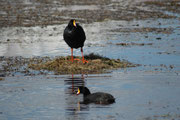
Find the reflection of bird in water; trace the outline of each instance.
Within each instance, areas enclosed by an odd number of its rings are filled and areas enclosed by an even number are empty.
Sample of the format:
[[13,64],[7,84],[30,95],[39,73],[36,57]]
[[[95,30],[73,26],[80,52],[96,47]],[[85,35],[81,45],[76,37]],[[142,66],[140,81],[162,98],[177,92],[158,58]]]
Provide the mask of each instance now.
[[73,63],[73,61],[78,59],[74,59],[73,56],[73,48],[77,48],[76,49],[80,47],[81,48],[82,60],[83,63],[87,63],[88,61],[85,60],[83,54],[83,49],[84,43],[86,38],[85,33],[82,27],[78,24],[76,22],[73,18],[72,20],[70,20],[67,27],[65,28],[63,36],[65,41],[68,45],[70,48],[71,46],[71,60]]
[[65,84],[67,87],[66,91],[65,89],[66,94],[76,94],[75,90],[79,87],[77,86],[84,86],[85,82],[84,80],[84,76],[83,73],[80,77],[79,75],[74,76],[73,72],[72,75],[72,77],[68,77],[68,78],[64,80]]
[[84,78],[85,78],[83,74],[81,76],[79,75],[74,75],[72,72],[72,77],[69,77],[64,80],[65,84],[65,91],[64,89],[65,95],[65,101],[66,105],[65,110],[66,110],[66,114],[68,114],[67,117],[73,116],[77,115],[77,111],[86,111],[90,108],[88,106],[80,105],[79,103],[78,96],[77,96],[75,91],[78,89],[78,86],[84,86],[85,82]]
[[81,93],[83,94],[84,99],[83,103],[86,104],[90,103],[103,104],[110,104],[115,102],[115,98],[110,94],[102,92],[98,92],[94,93],[91,94],[88,88],[86,87],[82,87],[82,86],[78,88],[78,90],[77,95]]

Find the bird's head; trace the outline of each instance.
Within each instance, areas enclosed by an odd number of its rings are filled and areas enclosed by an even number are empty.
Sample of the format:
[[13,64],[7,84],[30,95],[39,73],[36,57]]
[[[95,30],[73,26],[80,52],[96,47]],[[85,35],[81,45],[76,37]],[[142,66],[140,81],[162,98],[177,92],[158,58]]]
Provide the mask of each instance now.
[[69,23],[70,27],[71,26],[77,27],[76,22],[76,20],[75,19],[71,19]]
[[88,88],[86,87],[81,86],[77,88],[79,89],[78,90],[76,94],[79,95],[81,93],[85,95],[83,96],[86,96],[90,94],[91,94]]

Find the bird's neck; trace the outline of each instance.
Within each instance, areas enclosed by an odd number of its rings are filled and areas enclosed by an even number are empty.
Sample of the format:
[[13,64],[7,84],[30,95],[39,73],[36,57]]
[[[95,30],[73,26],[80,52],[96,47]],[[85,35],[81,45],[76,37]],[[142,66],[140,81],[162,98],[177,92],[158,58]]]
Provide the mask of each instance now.
[[73,29],[73,26],[72,25],[68,25],[68,28]]
[[87,95],[91,94],[89,90],[87,88],[86,92],[83,93],[84,97],[89,96]]

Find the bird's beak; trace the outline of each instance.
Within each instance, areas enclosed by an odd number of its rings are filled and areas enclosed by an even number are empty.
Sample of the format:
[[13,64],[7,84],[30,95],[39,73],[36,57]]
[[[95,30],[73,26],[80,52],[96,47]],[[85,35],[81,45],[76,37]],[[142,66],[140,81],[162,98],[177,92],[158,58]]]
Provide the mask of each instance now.
[[76,28],[76,23],[74,19],[73,22],[73,24]]
[[78,92],[75,94],[79,95],[80,93],[80,91],[78,87]]

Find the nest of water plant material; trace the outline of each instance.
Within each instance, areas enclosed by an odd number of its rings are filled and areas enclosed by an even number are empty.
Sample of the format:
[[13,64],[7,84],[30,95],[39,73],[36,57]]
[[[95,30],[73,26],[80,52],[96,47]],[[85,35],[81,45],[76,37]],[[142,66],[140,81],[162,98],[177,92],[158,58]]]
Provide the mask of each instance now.
[[111,59],[97,55],[91,53],[91,54],[84,56],[87,61],[88,59],[88,63],[82,63],[81,58],[82,57],[74,57],[79,59],[81,60],[77,61],[75,60],[72,64],[72,61],[70,61],[71,57],[70,56],[66,57],[60,57],[44,62],[36,64],[29,64],[29,68],[36,70],[43,70],[54,71],[56,75],[57,74],[68,74],[75,73],[73,74],[86,73],[90,74],[93,73],[102,73],[108,71],[106,70],[110,70],[119,68],[134,67],[138,65],[136,65],[124,60],[122,61],[119,59]]

